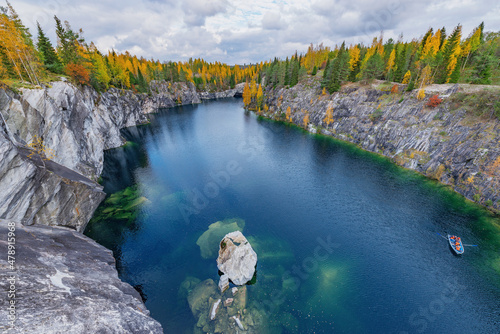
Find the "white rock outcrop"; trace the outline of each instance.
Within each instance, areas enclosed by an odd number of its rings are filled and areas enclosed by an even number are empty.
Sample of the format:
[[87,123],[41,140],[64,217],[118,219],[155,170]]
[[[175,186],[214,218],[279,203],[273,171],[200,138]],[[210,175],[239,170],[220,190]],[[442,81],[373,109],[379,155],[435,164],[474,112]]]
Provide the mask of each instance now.
[[220,278],[218,286],[222,294],[223,293],[229,288],[229,277],[225,274],[220,277]]
[[218,268],[222,273],[226,274],[233,283],[237,285],[243,285],[252,279],[255,273],[255,269],[257,261],[257,255],[248,241],[240,231],[236,231],[227,234],[222,240],[219,246],[219,255],[217,259],[217,264]]

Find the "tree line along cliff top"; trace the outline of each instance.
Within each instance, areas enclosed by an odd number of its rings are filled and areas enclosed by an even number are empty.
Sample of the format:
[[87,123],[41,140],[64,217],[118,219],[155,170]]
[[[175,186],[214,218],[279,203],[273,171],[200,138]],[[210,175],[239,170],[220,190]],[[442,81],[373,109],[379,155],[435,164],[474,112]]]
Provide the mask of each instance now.
[[0,7],[0,80],[11,87],[22,85],[40,85],[66,75],[74,84],[93,86],[97,91],[104,91],[112,87],[122,88],[144,93],[150,92],[150,81],[183,82],[192,82],[199,91],[218,91],[234,88],[236,84],[244,82],[276,86],[293,86],[307,75],[322,75],[322,88],[331,93],[339,90],[342,84],[368,79],[378,79],[407,84],[409,90],[422,88],[434,83],[500,84],[500,32],[486,32],[482,22],[466,37],[460,24],[449,33],[443,28],[435,30],[431,28],[420,38],[405,42],[402,35],[397,40],[375,37],[371,45],[355,44],[348,45],[344,42],[331,48],[321,45],[311,45],[305,53],[296,53],[283,60],[277,58],[255,64],[231,66],[220,62],[208,62],[200,58],[183,62],[150,60],[126,52],[122,53],[111,51],[104,53],[98,50],[93,42],[88,43],[83,37],[83,29],[74,30],[69,23],[54,16],[57,39],[57,43],[54,47],[39,24],[36,39],[30,32],[8,1],[6,7]]

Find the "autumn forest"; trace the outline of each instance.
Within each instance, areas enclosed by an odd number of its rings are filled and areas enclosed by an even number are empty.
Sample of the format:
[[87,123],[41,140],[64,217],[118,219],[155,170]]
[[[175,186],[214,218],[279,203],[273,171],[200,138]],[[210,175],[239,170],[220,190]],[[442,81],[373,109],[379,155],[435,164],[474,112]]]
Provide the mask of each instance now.
[[54,46],[39,25],[36,38],[27,29],[11,4],[7,2],[7,8],[2,7],[0,17],[0,79],[7,84],[19,83],[37,85],[65,76],[75,84],[91,86],[101,92],[113,87],[148,93],[150,81],[183,82],[192,82],[199,91],[217,91],[234,88],[237,83],[247,82],[245,89],[245,104],[255,101],[258,108],[262,108],[262,86],[294,86],[306,75],[321,75],[323,91],[331,93],[338,91],[343,83],[363,80],[378,79],[407,84],[407,90],[420,89],[432,83],[448,83],[499,84],[500,32],[485,32],[484,23],[479,24],[468,36],[459,24],[449,33],[444,27],[436,30],[431,28],[419,39],[405,41],[402,35],[396,40],[384,40],[383,34],[374,38],[371,45],[355,44],[348,45],[344,42],[331,48],[320,44],[315,47],[312,43],[305,53],[296,53],[285,59],[274,59],[250,65],[229,65],[218,62],[208,62],[200,58],[183,62],[163,61],[139,57],[128,52],[120,53],[113,51],[103,53],[84,39],[82,29],[74,30],[68,21],[63,22],[55,15],[54,20],[58,44]]

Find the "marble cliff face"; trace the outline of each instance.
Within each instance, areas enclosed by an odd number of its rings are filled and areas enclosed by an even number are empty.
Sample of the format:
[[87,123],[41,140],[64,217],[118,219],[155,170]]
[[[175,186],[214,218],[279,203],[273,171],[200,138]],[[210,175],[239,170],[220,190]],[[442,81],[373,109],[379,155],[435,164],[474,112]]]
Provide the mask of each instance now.
[[[452,108],[449,98],[460,91],[473,88],[456,85],[433,85],[425,88],[427,97],[423,100],[416,99],[417,91],[395,94],[378,88],[381,82],[375,82],[370,85],[345,86],[340,92],[323,96],[318,79],[309,79],[289,89],[283,88],[267,89],[265,102],[270,109],[262,116],[286,121],[286,110],[290,107],[290,122],[303,127],[305,114],[309,115],[308,131],[321,133],[355,144],[363,149],[384,155],[403,167],[411,169],[451,186],[453,190],[473,201],[486,206],[496,212],[500,212],[500,121],[494,117],[487,119],[471,116],[462,108]],[[443,100],[442,104],[434,108],[427,107],[426,103],[431,95],[439,95]],[[331,108],[331,122],[327,123],[326,112]],[[399,92],[403,91],[404,87],[400,85]]]
[[[88,87],[78,88],[67,82],[52,82],[46,89],[21,89],[18,93],[0,88],[0,235],[6,235],[8,223],[15,224],[19,232],[16,240],[19,251],[16,271],[19,275],[18,291],[25,297],[17,305],[17,320],[15,330],[49,333],[71,332],[134,333],[162,333],[161,325],[150,317],[137,292],[129,285],[120,281],[117,274],[112,253],[81,234],[98,206],[105,196],[102,187],[96,182],[102,172],[104,150],[120,146],[125,143],[120,134],[120,128],[148,123],[148,113],[178,105],[201,103],[202,99],[230,97],[242,92],[242,84],[227,92],[211,93],[197,93],[193,84],[172,84],[151,82],[151,94],[139,94],[114,88],[100,94]],[[2,240],[0,247],[8,249]]]

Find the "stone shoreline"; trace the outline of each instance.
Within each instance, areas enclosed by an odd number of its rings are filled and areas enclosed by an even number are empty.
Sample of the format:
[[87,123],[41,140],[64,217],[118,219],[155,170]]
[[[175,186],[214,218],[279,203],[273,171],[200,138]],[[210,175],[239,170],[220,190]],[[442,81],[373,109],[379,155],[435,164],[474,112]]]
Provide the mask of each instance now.
[[[500,120],[493,118],[486,120],[471,116],[462,108],[452,109],[449,102],[450,96],[460,91],[479,91],[485,87],[474,87],[467,85],[433,85],[426,88],[426,98],[421,101],[416,98],[417,91],[395,94],[377,88],[383,82],[376,82],[365,86],[357,84],[347,85],[338,93],[322,95],[319,78],[310,78],[291,88],[266,89],[264,102],[270,107],[267,113],[260,113],[264,117],[292,123],[303,128],[304,115],[309,114],[309,123],[306,128],[309,132],[323,134],[352,143],[365,150],[377,153],[387,157],[400,166],[411,169],[451,187],[456,192],[496,213],[500,213]],[[443,98],[443,103],[435,108],[425,107],[428,100],[434,93]],[[332,121],[328,125],[325,120],[326,112],[328,107],[332,108]],[[290,121],[286,120],[286,111],[289,106],[291,110]],[[405,87],[400,86],[399,92]]]

